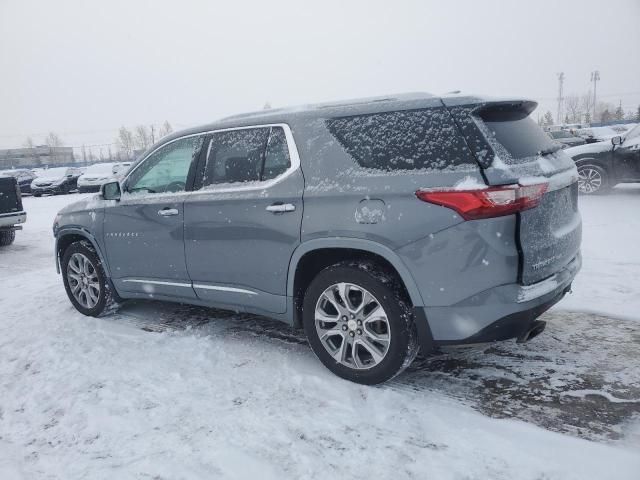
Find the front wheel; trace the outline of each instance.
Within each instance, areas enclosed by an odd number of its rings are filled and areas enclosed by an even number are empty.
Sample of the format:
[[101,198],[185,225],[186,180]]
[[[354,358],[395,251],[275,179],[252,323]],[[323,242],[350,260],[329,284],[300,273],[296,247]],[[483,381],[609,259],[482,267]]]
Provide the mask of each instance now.
[[396,280],[374,264],[341,263],[328,267],[320,272],[311,283],[305,295],[303,307],[303,318],[305,333],[314,352],[326,367],[340,377],[358,383],[371,385],[384,382],[398,375],[413,361],[419,349],[413,315]]
[[581,194],[590,194],[603,193],[609,189],[609,178],[607,172],[600,166],[588,164],[578,165],[578,189]]
[[85,315],[97,317],[101,315],[112,302],[112,297],[101,262],[93,246],[87,241],[80,241],[72,244],[65,250],[61,263],[61,267],[65,289],[70,300],[76,309]]

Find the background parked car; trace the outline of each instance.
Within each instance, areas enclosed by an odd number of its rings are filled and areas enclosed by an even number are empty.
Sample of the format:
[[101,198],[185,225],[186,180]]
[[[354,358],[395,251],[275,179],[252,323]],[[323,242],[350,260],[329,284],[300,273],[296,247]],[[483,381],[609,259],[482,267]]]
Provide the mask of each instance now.
[[603,192],[619,183],[636,182],[640,181],[640,125],[636,125],[633,129],[622,135],[613,137],[609,142],[600,142],[566,149],[565,152],[572,157],[578,168],[579,180],[579,191],[584,194],[590,194]]
[[605,141],[609,141],[615,136],[619,135],[619,133],[609,127],[593,127],[591,128],[579,129],[575,131],[576,135],[584,139],[585,139],[586,143],[593,143]]
[[23,209],[20,190],[15,177],[11,176],[0,177],[0,246],[6,246],[11,244],[15,238],[15,231],[21,229],[21,224],[26,221],[26,214]]
[[566,148],[585,144],[587,142],[583,138],[572,135],[569,131],[563,130],[558,130],[556,131],[549,131],[548,134],[550,138],[563,145],[563,148]]
[[115,163],[100,163],[89,166],[83,174],[78,179],[78,190],[80,193],[91,192],[98,192],[102,184],[115,179],[114,174]]
[[77,180],[81,173],[78,168],[70,167],[58,167],[45,170],[31,183],[31,191],[34,197],[38,197],[44,194],[66,194],[77,189]]
[[86,168],[86,170],[78,179],[78,190],[80,193],[93,192],[98,192],[104,183],[122,178],[129,168],[132,162],[121,162],[117,163],[101,163],[92,165]]
[[129,170],[133,162],[120,162],[114,164],[113,171],[114,175],[118,178],[123,178]]
[[0,177],[11,177],[15,178],[22,194],[31,193],[31,183],[37,177],[30,170],[24,169],[15,169],[11,170],[0,171]]

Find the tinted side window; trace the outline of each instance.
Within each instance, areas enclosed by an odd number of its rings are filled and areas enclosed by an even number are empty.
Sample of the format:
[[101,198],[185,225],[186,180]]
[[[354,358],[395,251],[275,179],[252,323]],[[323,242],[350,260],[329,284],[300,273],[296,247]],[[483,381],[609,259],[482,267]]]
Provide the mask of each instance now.
[[402,111],[336,118],[327,121],[328,129],[361,167],[391,171],[396,170],[410,170],[427,168],[440,169],[462,164],[473,164],[474,160],[471,155],[447,110],[442,108]]
[[272,127],[266,148],[262,180],[269,180],[277,177],[283,173],[291,166],[291,162],[285,134],[284,130],[280,127]]
[[161,148],[149,157],[132,173],[127,182],[127,192],[134,192],[139,191],[149,193],[176,192],[185,190],[189,169],[192,163],[197,157],[203,142],[203,137],[189,137],[171,143]]
[[259,180],[261,175],[265,148],[270,128],[255,128],[213,133],[208,150],[203,182],[204,186],[215,184],[251,182]]

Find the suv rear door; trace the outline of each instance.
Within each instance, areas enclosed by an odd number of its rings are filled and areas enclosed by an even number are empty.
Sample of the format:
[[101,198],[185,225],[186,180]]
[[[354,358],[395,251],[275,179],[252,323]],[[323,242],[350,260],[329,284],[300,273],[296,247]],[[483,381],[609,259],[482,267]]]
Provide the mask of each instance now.
[[214,131],[205,145],[194,192],[185,201],[185,250],[187,266],[197,296],[216,305],[278,313],[286,312],[286,288],[288,268],[293,251],[299,243],[303,204],[302,199],[304,180],[300,170],[298,156],[289,127],[283,124]]
[[519,221],[517,234],[520,251],[520,281],[527,285],[543,280],[567,266],[578,255],[581,241],[581,220],[577,205],[577,172],[573,160],[539,128],[529,115],[537,103],[528,101],[482,101],[459,98],[446,98],[442,101],[447,105],[481,166],[488,185],[500,185],[517,184],[524,185],[547,184],[547,190],[537,207],[517,213]]

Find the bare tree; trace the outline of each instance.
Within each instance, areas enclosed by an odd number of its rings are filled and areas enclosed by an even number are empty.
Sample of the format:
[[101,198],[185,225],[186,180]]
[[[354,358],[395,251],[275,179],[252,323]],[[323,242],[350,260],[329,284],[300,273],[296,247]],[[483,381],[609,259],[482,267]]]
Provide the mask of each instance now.
[[134,148],[134,137],[131,131],[130,131],[124,126],[119,129],[118,139],[117,137],[116,142],[120,150],[124,155],[128,159],[132,157],[132,153]]
[[591,92],[587,92],[581,96],[580,101],[580,108],[585,117],[585,123],[591,123],[591,114],[593,106],[593,98]]
[[59,152],[56,150],[63,145],[63,142],[59,135],[54,132],[49,132],[45,140],[46,143],[49,148],[49,156],[52,160],[52,164],[57,164],[59,157]]
[[147,127],[143,125],[138,125],[135,129],[135,144],[137,148],[142,149],[146,149],[151,143],[151,136]]
[[33,165],[39,166],[41,163],[39,154],[37,152],[35,144],[31,137],[27,137],[23,145],[25,148],[29,149],[29,157]]
[[623,120],[625,114],[620,101],[619,104],[614,113],[614,118],[617,120]]
[[172,133],[173,129],[169,122],[165,120],[165,121],[160,128],[159,133],[160,137],[163,137]]
[[266,102],[265,103],[263,107],[264,110],[267,110],[272,109],[271,103],[268,101]]
[[615,110],[615,106],[608,102],[598,102],[595,109],[595,115],[594,120],[602,122],[606,122],[612,120],[613,116],[612,114]]
[[55,148],[63,146],[63,142],[59,135],[58,135],[54,132],[50,132],[47,136],[45,141],[47,145],[51,148]]
[[565,97],[565,107],[570,120],[570,122],[577,123],[581,121],[582,115],[580,97],[577,95],[573,94]]
[[549,126],[553,125],[554,124],[554,120],[553,115],[550,111],[547,111],[544,116],[544,125]]

